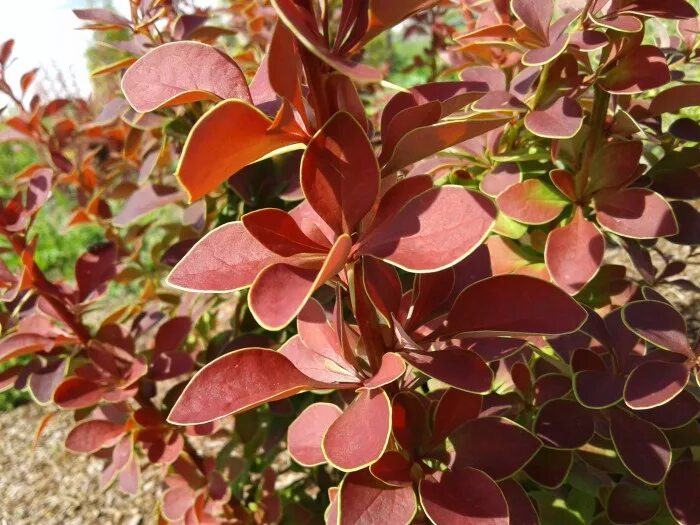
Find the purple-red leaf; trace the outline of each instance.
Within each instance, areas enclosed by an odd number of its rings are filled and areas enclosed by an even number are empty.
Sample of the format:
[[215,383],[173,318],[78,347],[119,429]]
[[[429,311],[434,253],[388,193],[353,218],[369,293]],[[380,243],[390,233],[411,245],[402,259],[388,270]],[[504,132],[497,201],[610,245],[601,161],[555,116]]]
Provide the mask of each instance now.
[[386,176],[398,170],[450,147],[456,144],[481,135],[504,125],[507,121],[506,119],[477,119],[473,118],[468,120],[458,120],[420,127],[408,132],[397,144],[390,158],[382,168],[382,174]]
[[353,233],[360,221],[371,210],[379,191],[379,168],[373,149],[364,129],[349,113],[339,112],[329,119],[311,140],[302,158],[301,167],[301,186],[310,205],[327,224],[337,233]]
[[654,485],[661,483],[668,472],[671,462],[671,449],[667,438],[657,427],[645,421],[622,410],[611,410],[610,415],[610,434],[614,445],[620,459],[631,473],[646,483]]
[[642,188],[629,188],[619,191],[608,190],[599,192],[595,197],[596,217],[598,222],[602,227],[626,237],[635,238],[654,238],[675,235],[679,229],[672,210],[667,201],[655,192]]
[[626,326],[640,337],[660,348],[692,358],[694,355],[687,338],[687,329],[684,319],[678,311],[666,302],[656,301],[634,301],[623,307],[622,316]]
[[323,452],[329,463],[339,470],[348,471],[359,470],[370,465],[381,457],[387,446],[391,432],[391,403],[386,393],[381,389],[366,390],[362,388],[351,405],[347,407],[341,416],[333,422],[323,438],[322,444]]
[[490,391],[493,379],[493,373],[489,367],[478,354],[472,351],[458,348],[447,348],[447,349],[428,352],[407,352],[402,355],[408,363],[425,374],[453,387],[464,391],[483,394]]
[[251,287],[248,297],[249,307],[251,312],[259,324],[269,330],[278,330],[283,328],[292,321],[316,290],[330,279],[336,276],[344,267],[352,246],[352,242],[346,233],[339,237],[318,269],[297,267],[287,263],[278,263],[267,267],[257,276]]
[[348,525],[380,523],[385,524],[407,524],[411,522],[417,511],[417,504],[414,491],[411,486],[401,487],[386,485],[373,476],[367,468],[359,471],[348,473],[341,483],[338,498],[338,525]]
[[670,72],[664,55],[657,47],[650,45],[642,45],[625,55],[599,82],[600,86],[607,91],[614,94],[631,94],[638,93],[662,86],[670,81]]
[[690,377],[690,368],[684,363],[648,360],[636,367],[628,377],[624,387],[624,395],[625,401],[629,407],[636,410],[649,409],[668,403],[684,389]]
[[412,272],[423,272],[436,271],[453,265],[463,259],[482,243],[494,223],[495,209],[489,199],[477,193],[454,186],[444,186],[426,191],[413,198],[395,215],[376,227],[361,241],[360,253],[381,258],[392,264]]
[[96,404],[102,399],[105,389],[91,381],[78,377],[74,376],[66,379],[56,388],[53,398],[55,403],[61,408],[73,410],[92,406]]
[[342,412],[337,406],[329,403],[314,403],[301,412],[289,427],[287,437],[287,444],[289,453],[296,462],[307,467],[319,465],[326,462],[321,446],[323,436],[333,422],[339,418]]
[[141,114],[164,107],[204,100],[240,99],[246,102],[252,102],[245,77],[236,63],[222,52],[208,45],[192,41],[183,41],[164,44],[152,50],[129,67],[122,80],[122,89],[132,107]]
[[276,208],[263,208],[243,215],[241,219],[247,231],[259,242],[268,249],[281,256],[288,257],[303,253],[315,253],[320,254],[325,253],[327,249],[308,237],[301,229],[289,213]]
[[547,106],[535,109],[527,114],[524,120],[525,127],[532,133],[538,136],[547,138],[560,139],[570,138],[577,134],[583,122],[583,112],[578,102],[574,99],[567,97],[561,97],[556,100]]
[[229,292],[250,286],[259,272],[269,265],[280,260],[280,257],[263,246],[246,230],[242,222],[231,222],[214,229],[194,245],[172,270],[166,281],[170,286],[189,291],[206,292]]
[[498,484],[507,502],[508,507],[509,523],[512,525],[516,524],[521,525],[539,525],[540,521],[532,501],[528,495],[519,483],[511,479],[507,479],[499,482]]
[[463,424],[478,417],[480,411],[482,406],[482,397],[478,395],[453,388],[448,388],[444,393],[440,399],[434,411],[433,434],[433,441],[440,442]]
[[548,236],[545,248],[545,260],[547,268],[555,283],[570,294],[574,295],[579,291],[594,277],[602,263],[605,247],[605,239],[599,230],[590,222],[584,218],[582,212],[577,211],[572,222],[565,226],[552,230]]
[[581,370],[574,375],[573,381],[575,393],[577,398],[585,407],[597,409],[609,407],[619,402],[623,395],[623,390],[625,382],[623,377],[611,374],[607,371],[595,370]]
[[508,508],[505,497],[496,483],[487,475],[481,471],[473,468],[465,468],[457,471],[436,472],[425,476],[421,481],[419,487],[419,494],[423,509],[430,520],[434,523],[442,525],[509,525]]
[[451,467],[455,470],[460,470],[465,467],[472,467],[480,469],[497,481],[511,476],[522,468],[528,463],[541,447],[541,442],[527,430],[519,425],[505,418],[495,417],[481,417],[466,422],[451,438],[455,452],[455,458]]
[[546,446],[561,449],[575,449],[584,445],[593,437],[594,429],[594,420],[590,411],[575,401],[567,399],[554,399],[544,404],[537,416],[534,426],[534,432],[543,442]]
[[[530,334],[553,335],[576,331],[583,324],[587,317],[585,310],[563,291],[551,284],[536,278],[520,275],[500,275],[478,281],[465,289],[456,300],[447,320],[447,328],[450,333],[481,332],[496,334]],[[523,298],[533,298],[526,308],[513,307],[522,303]]]
[[65,444],[67,449],[76,453],[93,453],[103,447],[113,445],[124,432],[125,428],[123,424],[119,424],[104,420],[87,420],[79,423],[70,431],[66,438]]
[[682,461],[674,465],[667,478],[664,488],[664,492],[667,505],[673,516],[681,525],[694,525],[700,522],[700,461]]

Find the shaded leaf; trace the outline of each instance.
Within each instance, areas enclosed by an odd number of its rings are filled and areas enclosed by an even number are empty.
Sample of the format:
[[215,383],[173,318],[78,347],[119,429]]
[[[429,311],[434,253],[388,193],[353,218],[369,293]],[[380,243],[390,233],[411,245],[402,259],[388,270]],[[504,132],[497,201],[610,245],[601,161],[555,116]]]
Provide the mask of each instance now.
[[461,470],[441,472],[426,475],[421,481],[419,487],[419,493],[422,507],[426,514],[432,522],[442,525],[509,525],[508,507],[504,496],[497,484],[483,472],[473,468],[466,468]]

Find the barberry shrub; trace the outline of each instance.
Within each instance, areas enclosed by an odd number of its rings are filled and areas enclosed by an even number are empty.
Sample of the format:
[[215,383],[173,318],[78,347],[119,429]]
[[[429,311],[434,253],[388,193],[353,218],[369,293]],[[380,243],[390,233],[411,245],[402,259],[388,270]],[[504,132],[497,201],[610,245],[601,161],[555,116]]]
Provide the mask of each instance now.
[[[27,389],[38,403],[73,413],[76,423],[65,439],[68,450],[105,458],[99,484],[136,493],[141,469],[159,466],[164,474],[159,521],[182,524],[404,524],[469,525],[700,524],[700,345],[692,340],[683,316],[659,290],[661,285],[697,291],[696,283],[679,277],[700,244],[700,170],[697,67],[700,18],[685,0],[492,1],[408,0],[230,0],[221,10],[180,12],[174,2],[132,1],[130,19],[100,8],[75,11],[87,28],[123,35],[104,42],[122,57],[95,70],[94,75],[121,75],[121,93],[108,101],[26,98],[35,73],[22,76],[21,94],[0,82],[16,108],[7,110],[1,140],[30,143],[42,159],[16,174],[0,212],[5,263],[0,266],[3,302],[0,360],[25,359],[0,374],[0,388]],[[39,266],[33,224],[48,201],[60,193],[73,204],[65,228],[96,227],[104,238],[76,260],[74,278]],[[426,45],[399,72],[389,58],[416,39]],[[0,48],[1,73],[11,64],[12,40]],[[423,75],[427,84],[399,85],[392,80]],[[629,254],[630,268],[610,262],[619,253]]]

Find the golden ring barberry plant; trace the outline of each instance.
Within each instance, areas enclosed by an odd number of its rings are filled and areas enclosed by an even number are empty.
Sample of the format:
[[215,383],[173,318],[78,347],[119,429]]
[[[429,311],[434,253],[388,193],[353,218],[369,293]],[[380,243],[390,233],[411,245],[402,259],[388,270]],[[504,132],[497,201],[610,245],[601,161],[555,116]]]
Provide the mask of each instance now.
[[[136,493],[141,471],[159,464],[163,474],[158,523],[195,524],[459,525],[700,524],[700,346],[679,310],[658,290],[661,283],[698,293],[698,284],[680,277],[700,245],[700,127],[697,121],[700,17],[687,0],[228,0],[218,9],[191,9],[174,1],[132,0],[129,18],[101,8],[74,11],[86,28],[120,35],[106,42],[121,58],[98,68],[93,75],[121,82],[109,101],[28,97],[35,71],[23,76],[19,93],[5,82],[14,42],[0,47],[0,88],[13,102],[4,112],[1,141],[31,144],[39,159],[15,174],[0,208],[3,260],[0,362],[25,359],[0,373],[0,389],[23,388],[49,410],[37,433],[41,433],[57,410],[73,411],[76,423],[65,439],[69,451],[96,455],[106,461],[98,484]],[[76,260],[74,276],[61,276],[37,263],[42,244],[34,227],[43,209],[60,193],[73,205],[65,229],[92,225],[103,237]],[[611,262],[612,253],[627,253],[633,270]],[[426,49],[407,50],[415,40]]]

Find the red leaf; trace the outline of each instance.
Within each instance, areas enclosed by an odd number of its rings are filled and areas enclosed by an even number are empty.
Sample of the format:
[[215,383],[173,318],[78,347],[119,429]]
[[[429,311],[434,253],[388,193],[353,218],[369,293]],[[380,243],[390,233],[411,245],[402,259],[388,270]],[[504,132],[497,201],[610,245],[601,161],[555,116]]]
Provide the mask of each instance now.
[[390,158],[382,168],[381,173],[385,176],[465,140],[477,137],[502,126],[506,123],[506,119],[480,118],[473,118],[468,120],[456,120],[417,128],[409,132],[399,141]]
[[613,443],[620,459],[632,474],[648,484],[655,485],[661,483],[668,472],[671,462],[671,449],[667,438],[657,427],[622,410],[612,410],[610,414],[610,432]]
[[319,465],[326,462],[321,446],[322,440],[324,435],[332,423],[339,418],[342,412],[337,406],[329,403],[314,403],[301,412],[289,427],[287,435],[287,445],[289,453],[296,462],[307,467]]
[[[392,98],[387,106],[382,113],[382,123],[386,118],[391,117],[381,129],[382,145],[382,149],[378,159],[382,164],[388,161],[391,157],[397,145],[403,137],[411,131],[418,128],[432,125],[436,123],[441,119],[442,109],[440,102],[436,100],[428,101],[418,105],[406,107],[394,115],[390,113],[392,103],[403,94],[398,94]],[[407,98],[411,99],[410,94],[404,93]]]
[[268,249],[283,257],[288,257],[303,253],[314,253],[323,254],[328,250],[305,235],[291,215],[282,210],[274,208],[263,208],[243,215],[241,219],[246,229],[254,238]]
[[[530,334],[555,335],[576,331],[585,322],[587,315],[584,309],[564,292],[551,284],[536,278],[520,275],[500,275],[478,281],[465,289],[456,300],[447,320],[447,327],[450,333],[481,332],[496,334]],[[527,308],[514,308],[513,306],[521,303],[523,297],[536,297],[537,301],[529,303]]]
[[491,390],[493,375],[492,371],[479,355],[472,351],[459,348],[448,348],[448,349],[426,352],[406,352],[401,354],[408,363],[425,374],[453,387],[469,392],[485,394]]
[[140,482],[140,470],[137,457],[133,454],[123,470],[119,473],[118,482],[120,490],[128,494],[134,495],[138,493]]
[[338,498],[338,525],[383,524],[407,524],[412,521],[417,511],[417,503],[413,487],[397,487],[386,485],[374,477],[367,468],[356,472],[348,473],[341,483]]
[[553,0],[512,0],[511,7],[516,16],[532,31],[541,39],[546,42],[548,39],[550,26],[553,14],[554,4]]
[[429,435],[428,408],[423,397],[411,391],[401,391],[394,396],[392,402],[392,433],[397,443],[409,454],[413,456],[418,452],[421,446],[427,439]]
[[619,191],[602,191],[595,196],[596,219],[602,227],[626,237],[646,239],[668,236],[676,234],[678,230],[678,226],[670,206],[666,200],[655,192],[642,188],[630,188]]
[[186,513],[194,504],[194,494],[191,488],[185,484],[181,486],[175,486],[165,491],[162,497],[162,511],[165,518],[173,522],[183,519]]
[[339,363],[346,363],[343,352],[338,333],[334,327],[330,324],[327,314],[319,302],[314,299],[310,299],[299,314],[297,320],[297,330],[299,335],[306,345],[314,351],[319,352],[331,359],[339,359]]
[[302,141],[300,137],[276,131],[269,130],[273,123],[261,112],[242,100],[225,100],[212,108],[199,120],[191,130],[180,158],[176,174],[179,181],[187,191],[190,201],[198,200],[244,167],[259,160],[280,149]]
[[665,56],[657,47],[650,45],[643,45],[631,51],[619,60],[613,69],[608,72],[599,82],[600,87],[613,94],[633,94],[656,88],[668,83],[671,79]]
[[381,260],[371,257],[365,257],[362,261],[362,273],[364,286],[368,296],[374,306],[385,319],[387,323],[391,321],[391,316],[397,314],[400,310],[402,295],[402,288],[400,279],[396,268],[388,264]]
[[180,346],[184,343],[192,327],[193,321],[189,316],[179,316],[168,320],[159,327],[155,337],[154,347],[156,352],[164,352],[178,350]]
[[373,149],[364,129],[348,112],[338,112],[331,117],[310,141],[302,158],[301,167],[301,186],[310,205],[327,224],[337,233],[353,233],[362,219],[370,210],[374,204],[379,191],[379,168]]
[[525,53],[522,58],[522,63],[527,66],[541,66],[550,62],[551,62],[564,52],[569,42],[569,34],[564,32],[557,37],[551,37],[552,39],[548,45],[530,50]]
[[364,388],[373,389],[387,385],[402,377],[406,369],[405,361],[397,354],[392,352],[387,352],[382,357],[380,367],[374,375],[363,383]]
[[630,141],[628,142],[613,142],[605,144],[596,152],[591,161],[591,165],[588,172],[590,178],[586,191],[589,195],[602,189],[611,188],[620,188],[630,183],[638,174],[639,163],[643,150],[641,141]]
[[68,359],[57,359],[59,360],[49,362],[44,366],[33,372],[29,375],[28,385],[32,395],[37,402],[41,404],[49,403],[53,398],[54,391],[64,378],[68,365]]
[[287,398],[301,391],[331,386],[312,379],[303,374],[283,355],[277,352],[262,348],[249,348],[232,352],[216,359],[200,370],[190,381],[176,402],[168,418],[171,423],[182,425],[200,424],[233,414],[245,411],[271,401]]
[[246,102],[252,102],[245,77],[236,63],[224,53],[208,45],[192,41],[166,43],[153,49],[134,63],[126,72],[122,80],[122,89],[128,101],[134,109],[140,113],[152,111],[164,107],[204,100],[240,99]]
[[102,399],[105,389],[94,383],[88,380],[73,376],[66,379],[56,388],[53,398],[55,403],[61,408],[74,410],[81,408],[86,408],[95,405]]
[[422,175],[405,178],[398,181],[385,191],[380,200],[376,213],[372,219],[371,224],[371,229],[376,229],[387,220],[391,219],[410,201],[433,187],[433,182],[431,177],[427,175]]
[[381,481],[389,485],[396,486],[410,486],[412,483],[412,476],[411,471],[413,464],[411,460],[406,458],[402,453],[394,450],[387,450],[379,460],[371,465],[369,469],[372,475]]
[[0,362],[25,355],[50,349],[54,343],[52,339],[38,335],[26,333],[16,333],[6,336],[0,343]]
[[694,7],[688,2],[684,0],[666,0],[662,5],[653,0],[634,0],[628,3],[619,11],[624,12],[637,13],[644,16],[650,16],[669,19],[690,19],[696,17],[698,14]]
[[[511,476],[522,468],[530,461],[540,448],[542,444],[538,439],[523,427],[505,418],[493,417],[481,417],[466,422],[450,439],[454,446],[455,456],[451,469],[458,470],[469,467],[478,468],[497,481]],[[503,453],[507,448],[508,454]]]
[[664,492],[667,505],[673,516],[681,525],[692,525],[700,523],[700,461],[681,461],[674,465],[667,478],[664,488]]
[[248,297],[249,307],[258,324],[269,330],[278,330],[284,328],[299,313],[310,297],[318,288],[338,274],[344,267],[352,246],[352,242],[347,234],[343,234],[336,241],[323,262],[319,270],[296,267],[286,263],[273,264],[264,269],[256,278],[251,287]]
[[690,377],[690,368],[684,363],[679,363],[651,360],[643,362],[630,373],[624,386],[624,395],[625,401],[630,408],[637,410],[653,408],[667,403],[679,394],[686,386]]
[[605,247],[605,239],[599,230],[590,222],[585,219],[579,209],[570,223],[563,227],[557,228],[550,232],[545,247],[545,260],[547,268],[555,283],[570,294],[574,295],[579,291],[594,277],[602,263]]
[[218,227],[210,232],[193,246],[177,264],[166,279],[168,285],[188,291],[207,292],[229,292],[250,286],[259,272],[269,265],[279,261],[280,257],[267,249],[248,233],[242,222],[231,222]]
[[666,113],[675,113],[684,108],[700,105],[700,83],[692,83],[674,86],[663,91],[657,94],[652,101],[649,107],[649,111],[652,115],[657,116]]
[[553,220],[558,216],[567,204],[566,200],[549,186],[537,179],[530,179],[514,184],[498,195],[497,200],[498,208],[506,215],[525,224],[544,224]]
[[397,214],[372,229],[359,244],[359,253],[379,257],[394,265],[411,272],[424,272],[435,271],[451,266],[463,259],[482,243],[494,223],[495,210],[491,202],[485,196],[454,186],[444,186],[426,191],[410,200]]
[[493,197],[496,197],[513,185],[521,182],[522,176],[521,172],[517,164],[513,162],[506,162],[499,165],[484,176],[480,183],[479,188],[482,192]]
[[667,303],[659,301],[634,301],[624,306],[622,310],[622,317],[626,326],[640,337],[660,348],[692,358],[694,354],[687,339],[687,329],[684,319],[677,310]]
[[116,245],[112,242],[108,242],[94,245],[76,261],[75,271],[79,294],[80,301],[86,300],[92,293],[104,285],[116,275],[117,251]]
[[496,483],[484,473],[476,469],[468,468],[456,471],[437,472],[431,475],[427,475],[420,481],[419,492],[421,504],[428,518],[434,523],[442,525],[509,525],[508,507],[503,494]]
[[93,453],[104,447],[113,445],[125,431],[124,424],[118,424],[105,420],[87,420],[79,423],[71,429],[66,438],[65,444],[66,448],[75,453]]
[[482,406],[482,397],[478,395],[453,388],[449,388],[444,392],[437,405],[434,412],[433,435],[434,442],[440,442],[462,425],[478,416]]
[[571,98],[565,96],[558,99],[547,106],[532,111],[527,114],[524,121],[525,127],[532,133],[541,137],[556,139],[563,139],[570,138],[576,135],[581,127],[583,120],[583,115],[582,110],[578,102]]
[[312,13],[294,3],[293,0],[272,0],[272,4],[280,19],[295,35],[301,44],[317,57],[333,68],[354,80],[358,82],[377,82],[381,80],[381,73],[373,68],[354,62],[330,50],[317,28],[315,18]]
[[[360,379],[352,368],[333,347],[321,344],[310,347],[303,342],[302,338],[297,335],[289,339],[278,351],[289,359],[301,372],[315,380],[331,383],[351,383],[359,385]],[[307,305],[314,304],[315,300],[311,299]],[[304,311],[302,310],[301,317]]]
[[449,268],[436,272],[416,275],[414,279],[414,286],[408,320],[404,325],[405,329],[409,332],[426,322],[430,321],[436,317],[441,313],[438,309],[449,297],[453,289],[455,282],[455,272],[453,268]]
[[386,449],[391,431],[391,403],[386,393],[380,389],[369,390],[361,389],[353,402],[330,427],[324,436],[322,445],[324,454],[331,465],[340,470],[347,471],[359,470],[371,464],[380,458]]

